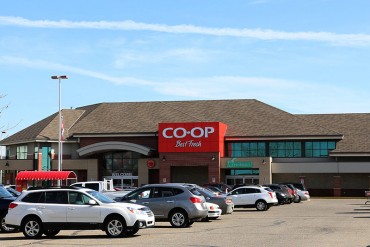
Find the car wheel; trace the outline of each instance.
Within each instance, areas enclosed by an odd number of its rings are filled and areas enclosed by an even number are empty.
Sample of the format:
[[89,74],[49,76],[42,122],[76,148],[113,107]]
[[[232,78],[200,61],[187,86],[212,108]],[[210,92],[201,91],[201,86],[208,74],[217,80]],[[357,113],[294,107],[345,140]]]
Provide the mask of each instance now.
[[300,203],[301,202],[301,198],[302,197],[298,196],[297,197],[294,201],[294,203]]
[[14,230],[16,229],[9,227],[7,227],[5,223],[5,216],[7,215],[1,215],[0,218],[0,232],[8,232],[8,233],[16,231]]
[[132,236],[138,232],[139,230],[139,228],[135,229],[127,229],[127,231],[126,235],[128,236]]
[[105,227],[106,234],[110,237],[121,237],[125,236],[127,232],[127,228],[125,220],[123,218],[116,216],[118,217],[113,217],[109,218],[106,222]]
[[268,204],[264,201],[260,200],[256,202],[255,206],[258,211],[267,211],[268,209]]
[[34,217],[29,217],[24,220],[21,227],[23,233],[26,238],[35,239],[35,238],[39,238],[41,237],[43,233],[43,229],[41,221],[38,218]]
[[46,229],[48,230],[44,230],[44,234],[48,237],[53,237],[57,235],[60,231],[61,230],[55,229]]
[[170,222],[173,227],[180,228],[187,227],[189,224],[189,222],[187,214],[182,210],[177,210],[173,212],[172,212],[170,216]]

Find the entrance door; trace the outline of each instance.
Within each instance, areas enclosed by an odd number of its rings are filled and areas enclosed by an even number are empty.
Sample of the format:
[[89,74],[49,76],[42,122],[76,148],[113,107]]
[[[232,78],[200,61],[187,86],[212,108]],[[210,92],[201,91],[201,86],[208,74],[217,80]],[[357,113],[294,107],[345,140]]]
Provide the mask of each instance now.
[[259,182],[259,176],[253,175],[239,175],[235,176],[229,175],[230,176],[226,176],[226,184],[229,185],[233,186],[235,185],[244,184],[248,185],[249,184],[258,184]]

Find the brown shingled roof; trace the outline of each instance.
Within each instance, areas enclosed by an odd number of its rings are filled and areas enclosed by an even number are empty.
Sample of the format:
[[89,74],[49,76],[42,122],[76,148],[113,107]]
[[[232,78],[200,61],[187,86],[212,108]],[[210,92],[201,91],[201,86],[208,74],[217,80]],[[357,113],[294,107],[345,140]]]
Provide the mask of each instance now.
[[[280,137],[284,138],[295,137],[317,137],[328,136],[340,139],[342,135],[333,129],[318,125],[314,122],[283,111],[254,99],[242,99],[240,100],[214,100],[180,101],[133,102],[115,103],[102,103],[63,111],[65,126],[65,134],[70,137],[74,135],[93,134],[123,134],[154,133],[158,132],[158,122],[222,122],[228,126],[226,137],[244,137],[259,138]],[[47,118],[3,140],[2,144],[8,144],[14,142],[27,141],[43,139],[58,139],[58,114],[53,114]]]
[[146,102],[104,103],[100,104],[89,114],[84,117],[79,123],[72,127],[71,131],[75,134],[141,133],[155,133],[158,129],[158,123],[163,122],[197,122],[216,121],[223,122],[228,125],[226,136],[262,137],[281,136],[342,136],[338,132],[330,130],[312,123],[256,100],[201,100],[197,101],[168,101]]
[[[54,141],[58,140],[59,136],[58,130],[59,122],[58,113],[54,113],[54,114],[28,127],[5,139],[0,142],[1,144],[22,143],[37,141]],[[75,124],[85,111],[81,110],[63,109],[62,112],[63,120],[65,129],[64,134],[65,138],[68,138],[69,134],[69,130],[73,124]]]
[[302,119],[313,122],[327,128],[334,129],[338,131],[344,135],[344,138],[338,144],[336,150],[332,151],[333,154],[340,153],[370,153],[370,113],[353,113],[351,114],[313,114],[299,115]]

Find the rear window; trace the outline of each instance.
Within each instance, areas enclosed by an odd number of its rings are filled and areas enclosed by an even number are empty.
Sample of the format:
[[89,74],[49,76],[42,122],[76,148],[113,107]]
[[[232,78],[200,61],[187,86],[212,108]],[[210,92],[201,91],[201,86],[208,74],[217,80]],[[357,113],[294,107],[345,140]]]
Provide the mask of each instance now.
[[263,187],[264,190],[271,192],[273,192],[273,190],[268,187]]
[[296,183],[298,184],[293,184],[295,187],[303,191],[307,191],[306,187],[302,184],[300,183]]
[[202,196],[202,194],[195,188],[188,188],[191,193],[197,196]]
[[36,192],[34,193],[30,193],[25,196],[21,201],[23,202],[32,203],[40,203],[44,202],[44,192]]

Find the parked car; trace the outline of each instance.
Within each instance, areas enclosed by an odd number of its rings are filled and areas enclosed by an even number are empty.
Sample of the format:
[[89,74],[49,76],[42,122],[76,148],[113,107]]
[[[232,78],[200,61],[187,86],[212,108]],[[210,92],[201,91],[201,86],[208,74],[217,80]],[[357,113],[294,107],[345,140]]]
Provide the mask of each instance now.
[[237,184],[233,185],[232,190],[236,190],[234,189],[245,186],[258,186],[260,185],[252,184],[243,183],[241,184]]
[[206,188],[211,191],[212,191],[212,193],[216,196],[224,194],[227,194],[223,192],[220,188],[212,186],[204,186],[204,188]]
[[298,190],[295,186],[294,188],[294,185],[290,184],[287,183],[286,185],[285,183],[281,184],[281,185],[289,187],[289,190],[290,188],[294,197],[294,203],[299,203],[301,201],[301,197],[298,194]]
[[[310,196],[309,192],[305,186],[305,185],[301,183],[296,183],[292,182],[287,184],[291,184],[298,189],[297,192],[297,193],[303,202],[304,201],[308,201],[310,200]],[[286,184],[285,182],[284,184]]]
[[207,183],[202,185],[204,186],[202,187],[206,187],[210,186],[218,188],[223,192],[226,193],[230,192],[232,190],[232,186],[226,185],[228,184],[220,183]]
[[0,231],[3,232],[12,232],[16,229],[6,226],[5,221],[5,216],[7,215],[8,211],[9,204],[15,200],[16,198],[9,192],[5,189],[3,185],[0,184]]
[[231,191],[229,194],[232,198],[235,207],[255,207],[259,211],[266,211],[272,206],[278,203],[275,192],[266,190],[266,187],[256,186],[243,186]]
[[222,213],[222,211],[219,206],[219,205],[212,203],[206,202],[207,207],[208,211],[208,214],[206,218],[204,218],[204,221],[214,220],[220,217]]
[[177,184],[149,184],[151,185],[146,185],[131,192],[122,197],[119,201],[125,202],[129,202],[148,206],[154,213],[156,221],[169,221],[172,226],[179,228],[191,226],[196,221],[207,217],[208,211],[205,198],[195,190],[190,190],[184,186]]
[[78,189],[74,188],[48,188],[23,191],[19,197],[9,205],[9,211],[5,219],[6,226],[21,230],[26,238],[39,238],[44,234],[49,237],[53,237],[62,230],[99,229],[105,231],[109,237],[121,237],[134,235],[141,229],[155,226],[155,220],[153,212],[147,207],[130,203],[118,203],[105,196],[97,191],[85,188]]
[[289,204],[293,202],[294,198],[293,194],[289,191],[289,188],[283,185],[275,184],[264,184],[263,186],[269,187],[269,188],[275,192],[278,200],[279,204]]
[[191,190],[196,189],[200,194],[204,196],[207,202],[213,203],[219,205],[222,211],[222,214],[230,214],[233,212],[234,208],[234,204],[232,200],[232,197],[228,195],[220,195],[216,196],[213,192],[208,189],[195,184],[182,184],[187,187]]
[[82,182],[78,182],[71,184],[71,186],[76,187],[82,187],[91,189],[102,193],[107,192],[116,192],[113,185],[113,180],[111,179],[109,180],[105,179],[102,181],[92,181]]
[[17,197],[22,193],[16,190],[12,187],[7,185],[5,185],[4,188],[11,194],[15,197]]

